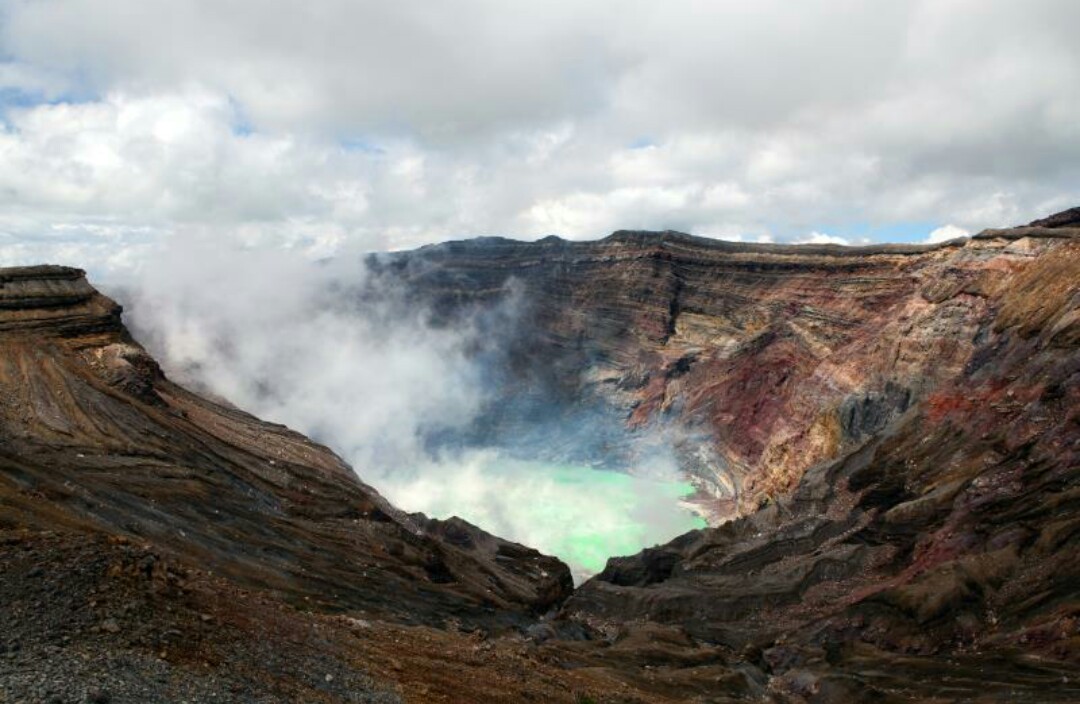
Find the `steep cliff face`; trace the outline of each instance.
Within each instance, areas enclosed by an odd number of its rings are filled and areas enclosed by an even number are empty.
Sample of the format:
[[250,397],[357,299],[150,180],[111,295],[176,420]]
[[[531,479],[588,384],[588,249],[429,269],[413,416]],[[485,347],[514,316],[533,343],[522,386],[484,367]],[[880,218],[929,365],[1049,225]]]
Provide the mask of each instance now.
[[484,241],[435,246],[404,266],[418,290],[453,311],[497,296],[506,288],[522,288],[538,333],[519,353],[531,362],[583,370],[571,378],[572,396],[602,396],[634,426],[672,424],[702,432],[718,459],[688,467],[713,494],[714,518],[744,517],[608,563],[605,570],[574,592],[561,616],[622,643],[639,623],[680,628],[692,641],[728,647],[768,674],[770,691],[782,700],[819,701],[997,697],[1018,701],[1068,700],[1077,696],[1080,596],[1080,232],[1069,212],[1031,224],[932,247],[836,248],[726,245],[669,233],[618,233],[599,243]]
[[571,588],[568,570],[557,560],[486,534],[462,521],[440,522],[401,513],[365,484],[331,451],[291,431],[189,393],[164,377],[158,366],[121,326],[119,306],[90,287],[81,271],[58,267],[0,269],[0,528],[66,529],[106,533],[149,541],[241,584],[271,590],[288,598],[336,609],[356,608],[409,622],[442,624],[448,617],[489,625],[508,624],[561,602]]
[[[1080,354],[1080,247],[1064,242],[1029,262],[985,299],[960,370],[936,383],[924,397],[914,396],[909,409],[834,461],[812,466],[791,494],[748,517],[628,558],[610,560],[606,570],[576,592],[564,613],[597,624],[634,618],[680,624],[702,639],[738,647],[779,648],[792,670],[829,653],[833,675],[868,660],[891,662],[892,678],[917,681],[919,671],[891,658],[949,654],[999,656],[1000,672],[1023,670],[1025,657],[1076,664],[1080,533]],[[971,662],[966,676],[977,680],[982,664]]]
[[381,268],[406,279],[416,295],[433,302],[449,316],[511,296],[523,302],[524,318],[510,356],[528,386],[548,382],[570,404],[597,398],[632,427],[673,429],[687,469],[702,489],[700,504],[716,521],[740,515],[793,490],[807,469],[859,446],[909,409],[926,401],[941,385],[958,378],[984,341],[987,322],[1005,302],[1008,292],[1050,261],[1075,259],[1074,229],[1039,226],[1005,231],[933,246],[888,246],[856,248],[723,243],[675,233],[618,232],[600,242],[572,243],[552,238],[531,244],[491,238],[439,245],[381,261]]

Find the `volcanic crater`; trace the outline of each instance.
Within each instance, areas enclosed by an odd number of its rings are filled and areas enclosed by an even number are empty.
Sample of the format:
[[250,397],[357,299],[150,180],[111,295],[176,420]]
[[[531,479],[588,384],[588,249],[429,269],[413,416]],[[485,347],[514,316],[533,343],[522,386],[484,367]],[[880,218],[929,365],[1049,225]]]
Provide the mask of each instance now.
[[602,571],[575,589],[566,564],[457,518],[438,520],[396,509],[326,446],[172,382],[123,324],[120,307],[89,284],[81,270],[51,265],[0,271],[0,701],[609,702],[1080,701],[1080,216],[1075,209],[1024,225],[928,246],[789,246],[728,243],[672,232],[617,232],[597,242],[481,238],[368,258],[378,280],[394,280],[445,326],[514,295],[526,301],[507,360],[507,390],[541,390],[533,407],[528,393],[509,394],[467,431],[478,437],[514,431],[554,397],[566,408],[598,408],[631,433],[657,432],[669,440],[708,525],[631,556],[611,557]]

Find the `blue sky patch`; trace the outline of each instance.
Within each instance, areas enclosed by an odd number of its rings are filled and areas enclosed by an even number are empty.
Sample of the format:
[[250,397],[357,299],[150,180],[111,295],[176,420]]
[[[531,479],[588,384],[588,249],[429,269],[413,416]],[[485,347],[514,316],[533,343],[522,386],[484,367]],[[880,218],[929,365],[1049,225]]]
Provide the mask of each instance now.
[[385,150],[372,141],[361,138],[344,138],[339,140],[339,144],[342,149],[347,152],[357,152],[380,155],[385,153]]

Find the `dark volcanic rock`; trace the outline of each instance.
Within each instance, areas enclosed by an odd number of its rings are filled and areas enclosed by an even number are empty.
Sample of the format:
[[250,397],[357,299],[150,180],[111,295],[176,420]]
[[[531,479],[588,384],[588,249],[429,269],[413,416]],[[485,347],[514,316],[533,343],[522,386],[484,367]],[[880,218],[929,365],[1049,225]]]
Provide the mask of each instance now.
[[1033,227],[1057,228],[1070,227],[1080,227],[1080,207],[1075,207],[1044,218],[1035,220],[1029,224]]
[[83,271],[66,267],[42,266],[0,269],[0,333],[10,331],[33,331],[45,336],[89,334],[99,332],[121,332],[120,307],[109,299],[99,295],[86,280]]

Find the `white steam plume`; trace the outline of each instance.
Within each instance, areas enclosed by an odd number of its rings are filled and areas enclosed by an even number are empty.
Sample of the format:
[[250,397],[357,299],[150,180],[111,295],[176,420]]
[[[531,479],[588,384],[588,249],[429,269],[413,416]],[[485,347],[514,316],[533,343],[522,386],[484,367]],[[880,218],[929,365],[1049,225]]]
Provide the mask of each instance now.
[[359,476],[403,509],[441,517],[457,514],[496,534],[563,557],[580,578],[602,567],[605,558],[667,540],[695,524],[677,504],[679,490],[670,478],[671,466],[663,467],[663,481],[648,479],[650,467],[638,467],[634,476],[522,459],[514,438],[498,438],[498,446],[432,450],[424,442],[434,434],[452,435],[469,427],[490,399],[492,373],[480,360],[499,356],[476,354],[497,344],[467,320],[450,326],[432,326],[424,309],[406,304],[398,290],[368,272],[359,253],[319,263],[281,249],[229,247],[200,236],[174,240],[130,289],[122,293],[133,329],[176,380],[213,393],[258,416],[290,426],[330,446],[353,465]]

